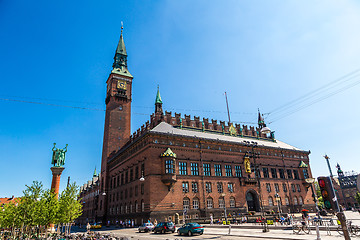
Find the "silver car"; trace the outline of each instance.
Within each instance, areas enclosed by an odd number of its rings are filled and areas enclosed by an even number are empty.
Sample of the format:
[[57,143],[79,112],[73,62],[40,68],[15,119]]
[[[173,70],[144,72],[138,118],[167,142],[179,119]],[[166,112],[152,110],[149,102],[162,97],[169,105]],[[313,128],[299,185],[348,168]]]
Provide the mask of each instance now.
[[138,228],[139,232],[146,232],[153,231],[154,227],[155,226],[151,223],[144,223]]

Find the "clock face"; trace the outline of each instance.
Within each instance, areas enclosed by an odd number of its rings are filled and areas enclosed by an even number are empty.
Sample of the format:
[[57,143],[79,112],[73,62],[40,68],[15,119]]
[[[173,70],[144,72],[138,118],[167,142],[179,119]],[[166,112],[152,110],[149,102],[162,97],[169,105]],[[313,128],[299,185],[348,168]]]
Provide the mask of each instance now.
[[121,80],[117,82],[117,88],[126,90],[126,81],[121,81]]

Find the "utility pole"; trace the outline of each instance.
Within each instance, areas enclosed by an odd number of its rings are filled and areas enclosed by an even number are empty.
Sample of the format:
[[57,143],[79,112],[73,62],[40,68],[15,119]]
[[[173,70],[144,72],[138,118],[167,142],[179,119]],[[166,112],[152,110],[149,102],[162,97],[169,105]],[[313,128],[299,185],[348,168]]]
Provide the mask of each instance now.
[[331,179],[332,177],[333,179],[333,176],[329,161],[330,157],[326,156],[328,155],[326,153],[324,157],[325,158],[329,169]]
[[226,91],[225,94],[225,95],[227,107],[227,111],[228,115],[229,123],[231,123],[229,109],[227,95]]

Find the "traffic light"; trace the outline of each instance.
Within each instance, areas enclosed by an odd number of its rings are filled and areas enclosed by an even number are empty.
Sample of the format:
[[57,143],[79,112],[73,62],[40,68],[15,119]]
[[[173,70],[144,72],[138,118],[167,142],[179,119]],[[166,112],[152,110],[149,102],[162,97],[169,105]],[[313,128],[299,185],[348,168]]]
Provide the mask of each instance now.
[[334,191],[331,179],[330,177],[318,177],[318,182],[320,189],[321,195],[323,199],[326,210],[335,212],[339,211],[339,209],[337,199],[335,194]]

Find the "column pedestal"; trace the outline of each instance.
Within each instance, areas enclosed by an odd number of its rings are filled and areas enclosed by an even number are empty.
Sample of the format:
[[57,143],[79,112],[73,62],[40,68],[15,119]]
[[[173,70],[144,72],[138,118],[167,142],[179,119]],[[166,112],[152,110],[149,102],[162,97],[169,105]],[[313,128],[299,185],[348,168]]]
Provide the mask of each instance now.
[[[60,182],[61,175],[64,169],[64,167],[51,167],[52,174],[53,176],[52,178],[51,191],[55,193],[55,197],[58,199],[59,190]],[[54,232],[55,232],[54,224],[50,224],[48,231],[53,233]]]

